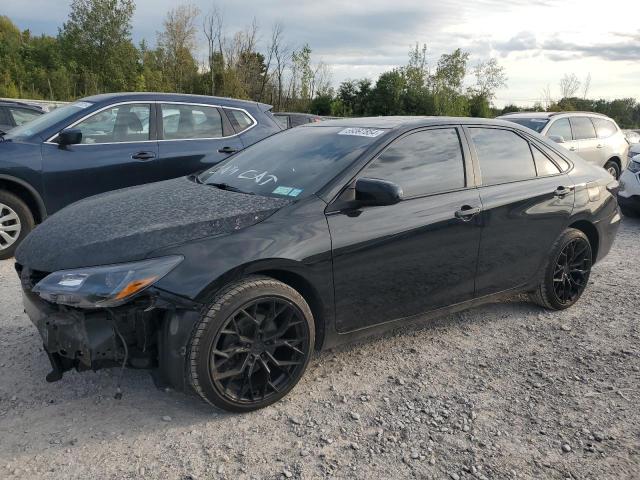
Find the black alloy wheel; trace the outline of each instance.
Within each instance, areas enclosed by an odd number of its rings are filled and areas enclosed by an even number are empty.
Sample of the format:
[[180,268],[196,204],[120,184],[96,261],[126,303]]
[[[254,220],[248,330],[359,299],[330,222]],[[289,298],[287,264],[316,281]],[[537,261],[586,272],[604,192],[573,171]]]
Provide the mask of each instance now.
[[298,372],[303,366],[308,355],[308,328],[301,311],[294,305],[285,299],[276,297],[264,297],[249,302],[232,314],[225,323],[214,341],[211,353],[211,377],[216,386],[229,401],[247,403],[262,402],[285,389],[290,379],[296,377]]
[[579,237],[568,242],[560,252],[556,260],[553,279],[554,283],[554,292],[558,301],[564,304],[573,304],[582,294],[587,284],[591,268],[591,250],[588,241]]
[[313,319],[310,309],[302,296],[288,285],[267,277],[251,277],[227,287],[214,302],[193,335],[190,349],[191,383],[198,394],[206,401],[216,406],[230,411],[243,412],[262,408],[280,399],[292,389],[303,375],[309,361],[315,340]]
[[593,261],[593,254],[590,242],[586,235],[581,231],[573,228],[569,228],[563,232],[553,245],[548,261],[543,273],[543,277],[538,286],[531,296],[535,302],[546,308],[557,310],[568,308],[576,302],[582,295],[588,283]]

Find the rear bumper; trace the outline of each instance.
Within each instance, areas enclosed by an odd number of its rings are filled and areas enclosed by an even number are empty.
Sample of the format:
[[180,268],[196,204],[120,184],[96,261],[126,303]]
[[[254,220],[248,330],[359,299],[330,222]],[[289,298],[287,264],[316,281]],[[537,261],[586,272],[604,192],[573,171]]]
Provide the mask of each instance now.
[[622,219],[620,209],[616,206],[615,211],[609,216],[595,223],[595,225],[598,232],[598,239],[599,237],[597,258],[595,260],[596,262],[601,260],[610,252],[620,225]]

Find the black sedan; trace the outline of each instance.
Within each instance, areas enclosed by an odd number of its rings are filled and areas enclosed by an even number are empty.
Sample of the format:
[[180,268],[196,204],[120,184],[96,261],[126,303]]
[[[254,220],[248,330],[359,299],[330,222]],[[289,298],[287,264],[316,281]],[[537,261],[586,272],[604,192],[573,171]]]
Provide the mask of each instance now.
[[453,118],[389,118],[326,121],[297,128],[259,142],[202,174],[104,194],[74,204],[50,218],[30,234],[17,252],[17,268],[23,284],[25,310],[39,330],[53,368],[47,380],[58,380],[67,369],[89,370],[115,366],[154,369],[157,381],[183,391],[194,391],[209,403],[233,411],[249,411],[269,405],[286,395],[303,375],[313,349],[326,348],[375,331],[475,305],[505,294],[525,292],[547,309],[564,309],[574,304],[586,289],[592,265],[608,253],[621,220],[614,194],[618,184],[606,171],[592,166],[531,131],[508,122]]

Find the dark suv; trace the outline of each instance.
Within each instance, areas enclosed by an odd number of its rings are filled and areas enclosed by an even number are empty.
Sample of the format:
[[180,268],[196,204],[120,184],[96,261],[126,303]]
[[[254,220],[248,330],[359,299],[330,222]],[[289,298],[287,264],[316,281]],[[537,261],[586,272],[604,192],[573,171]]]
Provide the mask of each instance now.
[[112,190],[186,175],[207,169],[237,151],[281,130],[269,111],[271,106],[254,102],[204,96],[149,93],[119,93],[89,97],[57,109],[11,131],[0,137],[0,259],[10,258],[19,243],[38,222],[67,205],[85,197]]
[[41,107],[23,102],[3,100],[0,100],[0,134],[2,134],[13,128],[28,122],[45,113],[45,112]]

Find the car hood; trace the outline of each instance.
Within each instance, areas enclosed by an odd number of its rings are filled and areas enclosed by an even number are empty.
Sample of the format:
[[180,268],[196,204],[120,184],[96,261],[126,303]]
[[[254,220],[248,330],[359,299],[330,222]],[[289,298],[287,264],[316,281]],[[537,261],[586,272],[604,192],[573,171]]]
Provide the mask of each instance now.
[[187,178],[181,178],[105,193],[74,203],[47,219],[25,238],[16,253],[16,261],[34,270],[46,272],[72,268],[119,263],[143,259],[158,249],[206,237],[232,232],[260,222],[285,205],[289,204],[291,200],[251,195],[222,190],[212,186],[199,184]]

